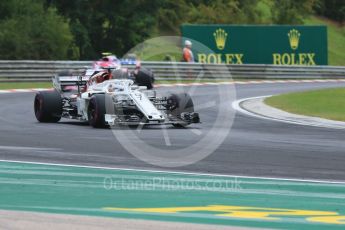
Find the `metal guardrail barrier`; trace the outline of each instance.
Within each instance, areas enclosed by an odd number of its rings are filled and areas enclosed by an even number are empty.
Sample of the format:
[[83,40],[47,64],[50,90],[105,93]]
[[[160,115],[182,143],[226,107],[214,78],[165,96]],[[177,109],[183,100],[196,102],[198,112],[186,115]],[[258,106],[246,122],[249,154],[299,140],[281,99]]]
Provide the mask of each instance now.
[[[345,67],[329,66],[284,66],[256,64],[233,65],[217,64],[183,63],[182,62],[142,62],[142,65],[150,69],[154,72],[156,80],[169,80],[179,78],[190,78],[223,79],[237,78],[248,79],[296,79],[300,78],[307,79],[338,78],[345,78]],[[0,82],[18,82],[41,81],[49,81],[53,75],[61,71],[70,70],[76,74],[80,74],[88,67],[92,66],[92,61],[33,61],[29,60],[25,61],[6,61],[0,61]],[[122,65],[127,68],[133,68],[133,65]]]

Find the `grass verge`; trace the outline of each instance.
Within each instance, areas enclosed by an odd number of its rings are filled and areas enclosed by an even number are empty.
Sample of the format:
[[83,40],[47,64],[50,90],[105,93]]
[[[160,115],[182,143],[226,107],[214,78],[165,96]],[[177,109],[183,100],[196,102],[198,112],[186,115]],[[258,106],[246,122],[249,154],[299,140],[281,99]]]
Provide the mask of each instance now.
[[[49,82],[22,82],[16,83],[12,82],[10,83],[0,83],[0,90],[15,89],[20,89],[39,88],[51,88],[53,83]],[[228,79],[221,80],[211,79],[201,79],[197,80],[191,79],[182,79],[180,80],[163,80],[155,81],[156,84],[166,84],[185,83],[195,83],[212,82],[216,83],[217,82],[230,82],[234,80]],[[239,81],[246,81],[250,79],[243,79],[241,80],[236,80]]]
[[331,89],[319,90],[304,92],[284,94],[267,98],[265,101],[266,104],[291,113],[310,116],[324,118],[328,119],[341,121],[345,121],[345,88],[333,88]]
[[37,88],[50,88],[52,87],[52,83],[50,82],[15,82],[5,83],[1,82],[0,85],[0,90],[13,89],[20,89]]
[[323,18],[313,16],[305,20],[305,24],[308,25],[326,25],[328,29],[328,61],[329,65],[344,66],[345,66],[345,26],[342,26],[330,20]]

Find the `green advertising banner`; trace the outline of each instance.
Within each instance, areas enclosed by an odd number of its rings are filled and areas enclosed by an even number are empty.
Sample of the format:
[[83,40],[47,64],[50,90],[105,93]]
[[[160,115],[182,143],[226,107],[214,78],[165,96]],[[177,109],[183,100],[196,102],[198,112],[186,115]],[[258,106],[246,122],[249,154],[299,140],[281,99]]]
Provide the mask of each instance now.
[[[328,65],[327,46],[327,26],[252,26],[230,25],[184,25],[181,27],[183,39],[183,43],[187,39],[193,42],[192,50],[194,54],[196,61],[203,63],[251,64],[265,64],[288,65]],[[206,50],[204,46],[209,47]]]

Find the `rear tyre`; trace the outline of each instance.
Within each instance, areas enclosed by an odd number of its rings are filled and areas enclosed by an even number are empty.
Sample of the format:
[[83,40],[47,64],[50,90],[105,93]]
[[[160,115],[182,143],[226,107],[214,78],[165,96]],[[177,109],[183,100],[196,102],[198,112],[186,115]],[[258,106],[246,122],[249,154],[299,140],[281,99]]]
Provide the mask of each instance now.
[[96,94],[91,97],[88,108],[88,120],[90,125],[95,128],[103,128],[106,126],[105,121],[106,108],[105,107],[105,95],[103,94]]
[[154,76],[152,72],[149,70],[145,68],[141,67],[137,74],[135,76],[135,83],[140,86],[146,86],[148,90],[153,88],[154,79]]
[[172,94],[168,97],[167,101],[168,105],[168,114],[174,117],[178,122],[171,124],[175,127],[181,127],[179,128],[185,127],[190,124],[182,119],[181,117],[182,113],[193,113],[194,111],[194,105],[192,99],[189,94],[185,93],[180,93],[178,94]]
[[127,71],[123,71],[122,69],[115,69],[117,70],[113,70],[112,73],[112,78],[115,79],[129,79],[129,75]]
[[53,91],[41,91],[36,94],[34,101],[34,111],[36,118],[39,122],[49,122],[53,123],[57,122],[61,119],[62,113],[62,99],[59,93],[55,90]]

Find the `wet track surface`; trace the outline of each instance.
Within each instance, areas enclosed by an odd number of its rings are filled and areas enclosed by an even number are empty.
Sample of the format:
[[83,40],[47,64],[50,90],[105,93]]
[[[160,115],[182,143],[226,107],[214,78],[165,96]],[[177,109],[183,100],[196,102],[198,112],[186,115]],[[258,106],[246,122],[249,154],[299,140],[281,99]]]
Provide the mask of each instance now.
[[[210,155],[198,162],[187,166],[170,168],[164,168],[145,163],[128,152],[115,137],[110,129],[94,129],[86,124],[81,122],[64,119],[57,124],[37,123],[33,113],[33,93],[18,93],[14,94],[0,94],[0,160],[23,161],[112,167],[166,170],[253,176],[338,180],[345,181],[345,132],[341,130],[303,126],[283,123],[255,118],[236,113],[231,130],[222,144]],[[163,128],[158,126],[145,128],[141,130],[121,130],[122,132],[135,133],[146,143],[160,149],[179,149],[199,141],[201,137],[211,129],[214,123],[215,112],[218,106],[219,96],[216,86],[199,86],[192,96],[196,105],[200,105],[200,116],[203,123],[193,125],[187,129]],[[278,84],[259,84],[235,85],[237,99],[311,89],[343,86],[338,83],[290,83]],[[159,91],[175,91],[171,88],[160,88]],[[215,103],[201,108],[208,100]],[[216,127],[219,133],[227,131],[221,127]],[[231,101],[220,105],[231,107]],[[165,156],[169,161],[177,160]],[[168,134],[168,142],[164,133]],[[134,145],[129,140],[128,145]]]

